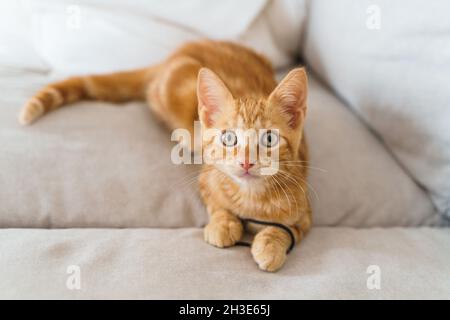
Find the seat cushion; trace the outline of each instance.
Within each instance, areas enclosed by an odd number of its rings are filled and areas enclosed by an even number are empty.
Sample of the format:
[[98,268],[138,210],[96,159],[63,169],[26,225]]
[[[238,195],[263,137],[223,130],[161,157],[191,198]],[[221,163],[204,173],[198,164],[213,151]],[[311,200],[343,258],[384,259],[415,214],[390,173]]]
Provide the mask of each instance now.
[[97,102],[84,102],[72,107],[63,108],[43,118],[32,126],[22,127],[16,123],[17,113],[27,97],[31,96],[33,91],[50,79],[45,77],[15,74],[10,77],[3,76],[3,88],[11,93],[6,97],[1,98],[0,119],[0,144],[3,148],[0,157],[0,227],[33,227],[54,228],[77,227],[167,227],[200,226],[206,222],[207,215],[195,186],[195,178],[200,168],[194,165],[174,165],[171,161],[171,149],[174,144],[170,140],[170,132],[157,122],[143,103],[132,103],[120,106]]
[[439,211],[450,219],[450,89],[450,20],[448,14],[450,10],[450,2],[446,0],[438,0],[430,2],[415,0],[401,0],[357,1],[353,0],[335,1],[320,0],[310,2],[310,8],[305,49],[306,60],[313,69],[343,100],[347,102],[381,139],[404,168],[423,188],[427,189]]
[[[49,81],[48,77],[31,73],[0,72],[0,87],[9,94],[0,97],[0,144],[3,148],[0,157],[0,227],[33,227],[56,228],[79,227],[199,227],[206,223],[207,215],[198,195],[195,178],[200,168],[194,165],[175,165],[170,160],[171,147],[170,132],[157,122],[143,103],[131,103],[120,106],[98,102],[83,102],[51,113],[29,127],[20,127],[15,120],[22,103],[40,86]],[[428,196],[410,179],[382,145],[346,107],[318,82],[311,79],[309,109],[306,130],[311,152],[310,195],[314,210],[314,224],[320,226],[341,225],[359,227],[388,226],[412,226],[433,224],[436,216]]]
[[249,249],[245,247],[219,249],[203,243],[201,230],[195,229],[100,229],[31,230],[23,229],[0,230],[0,270],[0,299],[8,299],[121,299],[351,299],[450,299],[450,289],[448,285],[450,270],[450,229],[413,228],[367,229],[333,228],[314,228],[303,242],[291,252],[285,265],[279,272],[272,274],[260,271],[252,259]]

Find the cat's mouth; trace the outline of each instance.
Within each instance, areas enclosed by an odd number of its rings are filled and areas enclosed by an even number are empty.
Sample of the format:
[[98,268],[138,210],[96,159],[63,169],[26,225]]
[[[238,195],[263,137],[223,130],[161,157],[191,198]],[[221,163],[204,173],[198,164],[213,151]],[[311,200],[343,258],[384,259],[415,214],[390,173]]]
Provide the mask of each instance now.
[[240,176],[241,178],[248,179],[256,178],[258,177],[250,172],[246,171],[247,172],[243,172]]
[[261,175],[259,171],[261,169],[257,168],[253,168],[249,170],[244,170],[241,168],[222,166],[217,166],[217,170],[218,169],[223,172],[230,177],[241,182],[245,182],[256,181],[260,179]]
[[259,172],[251,170],[245,170],[247,171],[242,171],[236,175],[241,179],[246,180],[255,180],[260,178],[261,176],[259,173]]

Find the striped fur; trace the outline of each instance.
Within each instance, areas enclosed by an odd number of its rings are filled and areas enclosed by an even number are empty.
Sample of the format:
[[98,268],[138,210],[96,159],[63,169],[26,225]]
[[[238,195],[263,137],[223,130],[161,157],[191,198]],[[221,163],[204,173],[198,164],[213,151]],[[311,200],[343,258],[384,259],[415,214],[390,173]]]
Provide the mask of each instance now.
[[[290,226],[298,242],[311,227],[311,211],[308,199],[307,168],[308,153],[303,128],[306,112],[307,80],[304,69],[295,69],[277,86],[271,65],[265,57],[237,44],[205,40],[184,45],[159,65],[132,71],[72,78],[51,84],[38,91],[25,105],[19,116],[19,122],[24,125],[30,124],[48,112],[81,100],[100,100],[120,103],[132,100],[146,100],[154,113],[171,129],[184,128],[193,132],[193,121],[199,118],[204,127],[244,129],[252,128],[259,129],[276,128],[280,130],[280,172],[272,177],[257,176],[248,181],[237,177],[236,173],[243,169],[238,165],[221,166],[214,164],[204,165],[199,181],[200,192],[210,215],[210,221],[204,230],[205,241],[217,247],[226,247],[234,245],[243,236],[244,228],[238,217],[277,222]],[[251,250],[254,259],[262,270],[275,271],[283,265],[290,239],[287,233],[275,227],[257,227],[249,225],[250,229],[257,232]],[[236,148],[234,155],[236,162],[243,161],[240,157],[248,151]],[[204,140],[204,148],[208,148],[212,142]],[[254,167],[263,167],[259,158]]]

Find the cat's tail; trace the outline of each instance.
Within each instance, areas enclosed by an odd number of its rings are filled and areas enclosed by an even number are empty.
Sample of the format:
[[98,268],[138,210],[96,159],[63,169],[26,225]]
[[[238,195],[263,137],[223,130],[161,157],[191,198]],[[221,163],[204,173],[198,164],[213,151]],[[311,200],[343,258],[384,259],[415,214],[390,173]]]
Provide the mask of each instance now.
[[147,68],[130,71],[113,73],[104,75],[96,75],[68,78],[68,79],[50,84],[40,90],[30,99],[26,103],[20,113],[18,119],[19,123],[23,125],[28,125],[47,113],[68,104],[83,100],[100,100],[118,103],[134,100],[145,100],[146,93],[146,89],[149,83],[156,75],[161,65],[158,65]]

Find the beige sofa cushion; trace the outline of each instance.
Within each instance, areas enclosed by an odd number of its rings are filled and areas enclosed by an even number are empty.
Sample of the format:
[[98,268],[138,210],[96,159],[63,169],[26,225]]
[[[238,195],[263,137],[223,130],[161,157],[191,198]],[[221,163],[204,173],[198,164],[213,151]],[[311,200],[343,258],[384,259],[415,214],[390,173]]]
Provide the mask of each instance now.
[[371,128],[378,135],[409,174],[430,193],[436,208],[450,220],[450,25],[450,2],[446,0],[425,1],[417,0],[339,1],[315,0],[310,2],[305,50],[306,60],[313,70],[335,90]]
[[332,225],[360,227],[393,226],[414,226],[434,224],[439,220],[430,200],[423,190],[413,181],[380,142],[347,107],[312,77],[310,85],[309,100],[309,110],[306,128],[307,138],[309,142],[312,168],[309,173],[310,189],[314,215],[314,224],[319,225]]
[[[0,79],[0,87],[9,94],[0,97],[0,201],[0,227],[36,227],[55,228],[78,227],[182,227],[203,226],[207,220],[207,215],[198,195],[194,180],[199,167],[191,165],[173,165],[170,160],[171,146],[170,133],[157,123],[144,103],[132,103],[119,107],[107,103],[87,102],[61,109],[43,118],[31,127],[22,128],[16,122],[16,117],[22,103],[42,84],[49,81],[48,77],[26,74],[3,73]],[[310,107],[307,125],[307,132],[311,153],[311,166],[318,168],[310,171],[311,196],[316,225],[341,225],[362,227],[383,226],[413,226],[433,223],[435,215],[430,201],[421,189],[411,180],[371,134],[344,106],[316,81],[311,80]]]
[[[414,228],[366,229],[332,228],[314,228],[303,242],[291,252],[285,265],[279,272],[272,274],[260,271],[252,259],[248,247],[217,249],[203,242],[201,230],[195,229],[168,230],[164,229],[87,229],[41,230],[20,229],[0,230],[0,271],[0,299],[44,298],[73,299],[287,299],[450,299],[450,289],[448,285],[450,270],[450,233],[448,229]],[[367,280],[376,273],[380,276],[380,289],[368,289]],[[75,275],[80,275],[80,290],[69,290],[75,286]],[[72,286],[67,287],[67,280]]]
[[[200,226],[205,223],[207,215],[195,188],[189,184],[199,168],[195,166],[175,166],[170,161],[171,143],[170,133],[157,123],[144,103],[131,103],[121,107],[99,102],[84,102],[72,107],[64,108],[45,117],[32,126],[20,127],[16,122],[16,115],[26,96],[34,91],[29,89],[49,80],[39,77],[34,84],[30,78],[23,95],[18,91],[2,100],[0,111],[0,143],[2,150],[0,157],[0,227],[36,227],[53,228],[76,227],[167,227]],[[25,78],[16,76],[2,78],[13,87],[13,79],[23,82]]]

